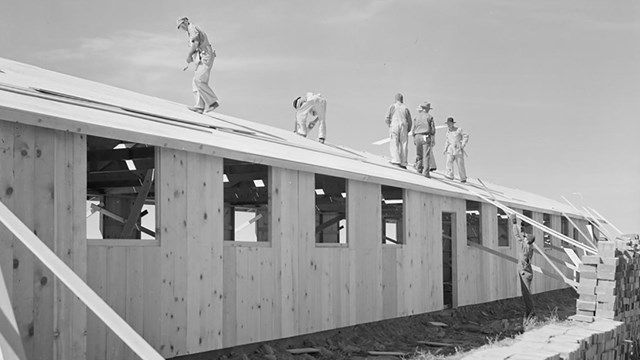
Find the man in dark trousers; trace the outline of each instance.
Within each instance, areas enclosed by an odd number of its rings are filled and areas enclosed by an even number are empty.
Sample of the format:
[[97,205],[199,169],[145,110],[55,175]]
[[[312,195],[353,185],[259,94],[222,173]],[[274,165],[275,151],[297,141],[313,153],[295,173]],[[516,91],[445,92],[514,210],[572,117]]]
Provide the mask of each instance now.
[[433,158],[432,147],[432,141],[436,130],[433,118],[429,113],[431,106],[430,102],[425,102],[418,107],[419,112],[414,120],[412,128],[409,134],[414,136],[414,145],[416,145],[416,154],[415,169],[429,179],[431,168],[435,168],[435,163],[430,162]]
[[534,305],[531,292],[531,285],[533,277],[533,272],[531,262],[534,250],[533,244],[535,240],[535,236],[526,232],[525,231],[524,224],[521,229],[517,224],[517,220],[515,214],[511,214],[510,218],[513,225],[513,235],[520,245],[520,249],[518,257],[518,271],[521,287],[522,296],[525,306],[525,314],[527,318],[535,315],[534,309]]

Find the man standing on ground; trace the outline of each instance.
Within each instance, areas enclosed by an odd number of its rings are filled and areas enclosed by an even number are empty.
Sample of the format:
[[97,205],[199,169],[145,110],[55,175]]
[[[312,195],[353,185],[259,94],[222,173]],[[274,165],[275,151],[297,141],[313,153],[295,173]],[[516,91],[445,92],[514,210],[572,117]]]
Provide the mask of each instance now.
[[527,318],[535,314],[534,311],[534,306],[531,291],[531,286],[533,275],[531,261],[534,249],[533,244],[535,240],[535,236],[524,231],[524,226],[523,224],[522,229],[518,227],[515,214],[511,214],[510,218],[513,225],[513,232],[514,238],[520,243],[520,249],[518,261],[518,273],[521,286],[522,297],[525,305],[525,314]]
[[415,169],[426,177],[430,179],[430,170],[436,166],[431,163],[432,156],[432,141],[436,131],[433,118],[429,113],[431,106],[430,102],[425,102],[418,107],[419,114],[414,119],[412,128],[410,132],[414,137],[414,145],[416,145],[416,154]]
[[464,161],[464,157],[466,154],[464,150],[469,138],[468,134],[461,129],[455,126],[455,120],[450,116],[447,121],[448,130],[446,134],[446,140],[444,153],[446,157],[446,172],[445,176],[450,180],[454,180],[453,163],[457,165],[461,183],[465,183],[467,179]]
[[218,99],[216,95],[208,84],[213,63],[216,55],[210,43],[206,34],[199,27],[189,22],[188,17],[182,17],[177,20],[177,27],[187,32],[189,39],[189,51],[187,55],[186,62],[189,64],[195,61],[196,63],[192,87],[197,105],[188,108],[193,111],[200,113],[212,111],[219,106]]
[[326,138],[326,125],[325,121],[326,115],[326,100],[319,94],[309,92],[305,95],[294,99],[293,106],[296,110],[296,119],[293,132],[306,138],[309,131],[319,122],[318,139],[319,143],[324,143]]
[[405,169],[407,164],[408,142],[408,131],[411,127],[412,123],[411,115],[409,110],[403,103],[403,95],[399,93],[395,95],[395,103],[390,106],[386,120],[386,122],[389,127],[391,164],[398,166]]

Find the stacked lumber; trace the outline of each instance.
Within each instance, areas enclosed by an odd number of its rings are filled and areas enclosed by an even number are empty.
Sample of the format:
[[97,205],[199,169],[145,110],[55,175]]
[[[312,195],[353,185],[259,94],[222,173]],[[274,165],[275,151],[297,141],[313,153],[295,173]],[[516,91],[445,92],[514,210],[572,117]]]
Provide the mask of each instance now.
[[637,238],[620,238],[615,241],[598,241],[598,255],[583,256],[582,263],[579,267],[580,277],[576,314],[571,319],[586,322],[592,322],[597,319],[607,319],[620,321],[624,323],[624,333],[617,339],[598,339],[599,346],[611,347],[615,348],[621,347],[622,354],[629,350],[630,343],[623,340],[628,339],[637,339],[640,334],[640,243]]
[[504,359],[517,360],[568,359],[609,360],[624,359],[625,354],[624,339],[624,324],[618,321],[603,319],[596,319],[592,323],[580,322],[574,322],[570,324],[555,323],[526,332],[521,336],[517,337],[511,345],[504,347],[489,346],[481,348],[462,357],[466,360],[489,360]]

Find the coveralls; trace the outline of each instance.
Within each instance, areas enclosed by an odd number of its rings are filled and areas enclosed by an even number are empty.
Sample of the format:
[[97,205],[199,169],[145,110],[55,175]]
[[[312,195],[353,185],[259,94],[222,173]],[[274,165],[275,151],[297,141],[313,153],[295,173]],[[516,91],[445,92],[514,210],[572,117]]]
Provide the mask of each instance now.
[[408,143],[408,129],[411,128],[412,122],[409,109],[402,102],[396,102],[389,108],[389,112],[386,119],[386,122],[389,126],[391,163],[400,166],[406,167],[407,163]]
[[453,165],[454,161],[457,165],[460,179],[463,182],[467,180],[464,158],[465,153],[464,148],[469,140],[469,135],[459,128],[455,128],[455,130],[447,130],[445,148],[444,152],[446,156],[446,177],[451,180],[454,178]]
[[432,149],[432,145],[435,134],[435,127],[433,117],[429,114],[425,112],[420,112],[414,120],[411,132],[413,133],[416,147],[416,154],[415,169],[419,172],[426,176],[429,176],[429,171],[433,168],[435,168],[435,163],[432,163],[433,156]]
[[531,260],[533,255],[533,240],[530,244],[520,232],[520,228],[514,222],[513,227],[513,235],[520,244],[520,249],[518,265],[518,271],[521,287],[522,296],[525,307],[526,316],[529,317],[534,311],[534,305],[531,292],[531,285],[533,277],[533,272],[531,264]]
[[296,117],[295,132],[301,136],[306,137],[309,131],[319,122],[318,139],[326,140],[326,100],[319,94],[309,92],[299,100],[302,104],[296,109]]
[[216,54],[211,45],[205,32],[204,32],[195,25],[190,23],[187,29],[190,47],[194,41],[198,41],[199,45],[196,54],[194,54],[194,61],[196,61],[196,67],[192,84],[192,88],[196,102],[195,108],[205,109],[219,100],[214,92],[208,84],[213,64]]

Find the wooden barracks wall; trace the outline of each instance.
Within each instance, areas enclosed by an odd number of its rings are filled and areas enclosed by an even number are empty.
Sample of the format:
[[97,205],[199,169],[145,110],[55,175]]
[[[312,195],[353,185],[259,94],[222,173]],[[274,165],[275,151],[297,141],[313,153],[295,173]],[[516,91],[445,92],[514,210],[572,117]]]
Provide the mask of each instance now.
[[[86,188],[86,138],[82,135],[0,121],[0,200],[49,246],[68,265],[82,278],[86,277],[87,260],[86,255],[85,204],[86,194],[81,190]],[[27,358],[32,359],[81,359],[85,357],[86,345],[86,310],[83,304],[25,247],[4,226],[0,225],[0,263],[11,298],[14,311]]]
[[[81,135],[0,122],[0,199],[62,257],[80,276],[166,358],[180,355],[443,309],[442,238],[442,212],[455,213],[454,278],[457,283],[454,303],[459,306],[519,296],[516,265],[466,244],[466,200],[406,190],[405,199],[404,245],[382,245],[380,184],[348,180],[347,185],[347,244],[315,244],[315,178],[313,173],[273,167],[269,169],[270,217],[269,243],[223,242],[223,160],[217,157],[163,148],[156,149],[157,210],[159,242],[140,242],[139,246],[86,246],[86,139]],[[33,256],[0,227],[0,265],[7,279],[25,348],[30,358],[83,359],[85,351],[88,359],[135,359],[135,355],[70,293]],[[508,247],[498,247],[496,207],[482,203],[483,245],[516,258],[518,249],[512,238]],[[533,289],[536,293],[564,287],[562,283],[535,273]],[[533,263],[548,271],[550,267],[536,253]],[[567,259],[554,248],[547,253],[561,259]],[[552,226],[559,230],[560,217],[553,215]],[[534,211],[535,218],[541,222],[542,214]],[[542,233],[535,234],[542,248]]]

